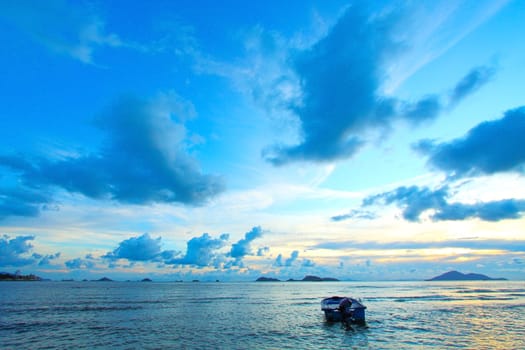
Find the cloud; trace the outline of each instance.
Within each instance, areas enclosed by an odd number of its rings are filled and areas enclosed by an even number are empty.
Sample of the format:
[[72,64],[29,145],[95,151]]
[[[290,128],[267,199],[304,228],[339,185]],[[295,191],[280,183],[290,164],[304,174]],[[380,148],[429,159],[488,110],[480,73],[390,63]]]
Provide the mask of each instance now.
[[[52,202],[51,195],[45,191],[39,191],[20,187],[18,188],[0,188],[0,220],[10,216],[36,217],[43,210],[47,209]],[[6,159],[0,156],[0,164],[2,164]]]
[[182,258],[177,258],[166,261],[167,264],[182,265],[192,265],[202,267],[211,266],[218,267],[220,263],[224,260],[224,255],[217,251],[225,246],[229,237],[229,234],[223,234],[217,239],[212,238],[208,233],[204,233],[199,237],[194,237],[187,242],[187,250],[185,254]]
[[408,187],[403,186],[391,191],[367,197],[363,201],[363,206],[368,206],[376,204],[382,204],[386,205],[395,204],[402,209],[403,218],[412,222],[418,222],[424,212],[431,211],[430,217],[433,221],[454,220],[463,220],[473,218],[478,218],[485,221],[498,221],[508,219],[517,219],[522,217],[525,210],[525,199],[506,199],[497,201],[483,202],[468,204],[456,202],[451,203],[447,200],[450,196],[448,187],[442,187],[435,190],[425,187],[412,186]]
[[422,140],[414,148],[429,156],[428,163],[435,168],[450,173],[454,176],[465,176],[487,174],[493,174],[503,172],[524,172],[525,158],[525,113],[525,106],[506,111],[501,119],[481,123],[470,130],[464,137],[447,142],[440,143],[430,140]]
[[[363,135],[378,131],[382,133],[390,130],[395,121],[402,120],[414,126],[435,119],[444,109],[443,97],[438,94],[429,94],[413,101],[405,101],[395,97],[381,94],[382,88],[387,81],[386,65],[394,62],[402,52],[405,43],[396,38],[396,34],[400,29],[403,9],[372,14],[364,3],[355,3],[348,8],[326,36],[307,49],[295,50],[289,60],[299,83],[297,98],[291,101],[288,109],[299,119],[301,142],[296,145],[273,145],[263,151],[263,157],[276,166],[298,161],[331,162],[352,157],[368,142]],[[473,70],[456,85],[451,99],[456,103],[477,89],[492,77],[492,70],[485,67],[479,67]],[[288,83],[294,81],[283,76]]]
[[41,261],[37,264],[40,266],[50,265],[52,260],[54,260],[60,257],[60,252],[57,252],[57,253],[49,255],[41,255],[37,253],[33,253],[32,257],[33,256],[36,260],[37,259]]
[[301,265],[303,267],[314,267],[316,266],[315,262],[310,259],[304,259]]
[[12,239],[7,235],[0,237],[0,267],[10,267],[8,266],[16,267],[37,264],[41,266],[49,264],[51,260],[58,258],[60,253],[49,255],[44,255],[37,253],[30,254],[34,246],[29,242],[36,238],[33,236],[18,236]]
[[78,258],[70,260],[69,260],[65,262],[65,266],[70,269],[91,269],[91,268],[95,267],[95,263],[92,261],[84,259]]
[[470,218],[478,218],[485,221],[498,221],[508,219],[520,219],[525,211],[525,200],[509,199],[502,200],[483,203],[468,204],[452,203],[442,208],[431,217],[436,221],[447,220],[462,220]]
[[403,208],[403,217],[409,221],[418,221],[421,214],[426,210],[447,207],[446,199],[448,195],[448,191],[447,187],[434,190],[427,188],[421,188],[417,186],[412,186],[408,187],[402,186],[392,191],[370,196],[363,200],[363,206],[368,206],[379,203],[382,203],[386,205],[397,204]]
[[[24,188],[16,191],[8,192],[8,196],[20,199],[20,213],[37,214],[38,204],[50,202],[49,197],[29,197],[24,194],[58,187],[73,193],[80,193],[88,197],[98,199],[112,199],[122,203],[140,204],[157,203],[179,203],[191,205],[200,205],[221,192],[224,188],[222,180],[215,176],[202,174],[195,159],[190,156],[192,135],[188,135],[184,122],[195,115],[194,106],[173,92],[169,92],[148,100],[133,97],[124,97],[118,100],[95,121],[95,125],[103,131],[106,137],[103,147],[96,153],[52,159],[40,157],[6,156],[0,157],[0,165],[11,169],[19,175]],[[5,215],[9,214],[6,209],[2,209]]]
[[431,120],[436,118],[442,110],[443,106],[438,95],[429,95],[424,97],[420,100],[413,103],[402,103],[402,107],[400,109],[400,113],[409,121],[416,125],[426,120]]
[[361,210],[351,210],[350,212],[346,214],[338,215],[331,217],[331,220],[336,222],[351,219],[366,219],[371,220],[376,218],[377,216],[373,212]]
[[263,256],[267,254],[269,252],[270,248],[266,246],[264,247],[258,248],[257,252],[257,256]]
[[256,226],[258,227],[253,227],[251,231],[245,233],[245,238],[240,240],[236,243],[232,244],[231,250],[230,252],[230,256],[237,259],[242,259],[244,256],[252,254],[251,247],[251,242],[257,238],[262,237],[263,232],[260,226]]
[[283,258],[282,254],[279,254],[276,259],[274,263],[275,266],[282,267],[290,267],[296,261],[299,256],[299,252],[296,250],[295,250],[291,253],[290,257],[283,262]]
[[495,74],[496,70],[494,67],[488,66],[480,66],[474,68],[464,77],[457,83],[452,92],[450,96],[450,105],[455,105],[467,96],[471,94],[477,90],[486,83],[492,79]]
[[387,56],[394,53],[396,46],[390,36],[390,30],[393,24],[391,18],[379,17],[372,21],[365,9],[358,6],[352,6],[344,14],[328,34],[309,49],[299,52],[292,57],[293,67],[301,83],[302,100],[291,107],[300,120],[303,140],[299,145],[290,147],[278,146],[266,153],[267,159],[277,165],[296,160],[322,161],[348,157],[355,153],[362,145],[364,141],[351,132],[364,128],[370,122],[366,119],[372,118],[378,104],[375,93],[379,85],[381,61]]
[[12,24],[27,34],[34,40],[56,54],[66,55],[83,63],[94,64],[94,52],[105,48],[132,47],[135,45],[123,42],[117,34],[106,32],[104,21],[91,11],[66,1],[48,1],[29,4],[24,2],[12,1],[3,4],[0,17]]
[[133,237],[122,241],[116,249],[103,256],[103,258],[111,260],[124,259],[131,261],[151,261],[157,259],[161,254],[161,236],[155,239],[150,237],[148,233],[145,233],[138,237]]
[[437,241],[433,242],[409,241],[385,242],[369,241],[349,241],[325,242],[319,243],[311,247],[313,249],[321,249],[338,250],[347,249],[370,250],[381,250],[385,249],[400,250],[427,249],[450,248],[464,248],[480,250],[503,250],[511,252],[525,252],[525,240],[506,240],[484,239],[459,239],[457,240]]

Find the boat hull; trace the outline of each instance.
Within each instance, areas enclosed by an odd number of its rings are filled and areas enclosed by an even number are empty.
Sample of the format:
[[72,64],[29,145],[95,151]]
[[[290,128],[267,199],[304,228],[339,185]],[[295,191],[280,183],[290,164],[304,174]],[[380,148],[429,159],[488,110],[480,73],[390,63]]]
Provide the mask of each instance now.
[[356,323],[365,323],[365,313],[366,307],[359,300],[352,298],[348,298],[351,303],[351,305],[344,310],[344,314],[339,308],[339,304],[345,297],[339,297],[335,296],[335,297],[326,298],[321,301],[321,310],[324,312],[326,321],[329,322],[339,322],[344,321]]

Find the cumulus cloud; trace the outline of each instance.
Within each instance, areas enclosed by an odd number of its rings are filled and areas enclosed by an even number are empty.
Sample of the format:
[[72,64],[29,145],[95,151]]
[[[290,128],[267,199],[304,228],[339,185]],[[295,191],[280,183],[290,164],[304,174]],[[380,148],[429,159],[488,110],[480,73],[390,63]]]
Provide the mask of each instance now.
[[187,250],[185,254],[182,258],[176,258],[166,261],[167,264],[182,265],[192,265],[200,267],[211,266],[218,267],[224,260],[224,255],[218,251],[225,246],[229,238],[229,234],[222,234],[218,239],[212,238],[208,233],[204,233],[199,237],[194,237],[187,242]]
[[523,173],[525,162],[525,128],[525,107],[518,108],[506,111],[501,119],[483,122],[471,129],[464,137],[447,142],[440,143],[430,140],[422,140],[414,147],[429,157],[428,163],[435,168],[450,173],[454,176],[463,176],[500,173],[513,171]]
[[232,245],[230,252],[230,256],[236,259],[242,259],[245,255],[252,255],[251,242],[256,239],[262,237],[263,232],[260,226],[256,226],[258,227],[253,227],[251,231],[245,233],[245,237]]
[[496,221],[521,218],[525,210],[525,199],[507,199],[487,202],[469,203],[449,202],[450,193],[447,186],[439,188],[434,190],[427,187],[412,186],[408,187],[403,186],[391,191],[382,193],[368,197],[363,200],[363,206],[368,206],[376,204],[388,205],[395,204],[401,208],[403,217],[406,221],[416,222],[420,220],[422,214],[430,210],[433,213],[429,216],[433,221],[454,220],[463,220],[473,218],[477,218],[486,221]]
[[51,261],[56,259],[60,257],[60,252],[58,252],[54,254],[42,255],[34,252],[32,256],[36,259],[40,260],[41,261],[37,264],[40,266],[43,266],[51,264]]
[[[169,250],[162,250],[162,237],[153,238],[147,233],[142,234],[144,235],[129,238],[120,242],[118,247],[102,256],[102,258],[108,260],[110,269],[119,266],[119,259],[125,259],[130,263],[125,267],[131,267],[138,262],[153,262],[163,264],[167,264],[180,254],[180,252]],[[66,266],[73,269],[86,268],[90,268],[94,266],[94,259],[91,255],[87,255],[85,259],[76,259],[70,260],[69,265],[66,262]]]
[[[363,135],[371,131],[388,131],[395,121],[402,120],[412,125],[416,125],[435,119],[445,108],[444,97],[438,94],[431,94],[412,101],[405,101],[392,96],[381,95],[381,89],[387,80],[386,63],[393,63],[406,44],[398,40],[396,34],[402,24],[400,20],[403,9],[396,11],[383,11],[379,13],[371,13],[364,2],[358,2],[349,7],[325,37],[307,49],[295,50],[289,60],[299,83],[297,97],[288,107],[300,122],[301,142],[296,145],[275,145],[263,150],[263,156],[276,166],[296,161],[330,162],[351,157],[367,142]],[[465,76],[454,88],[451,99],[455,104],[487,82],[492,75],[492,70],[486,67],[478,67]]]
[[299,252],[296,250],[295,250],[291,253],[290,257],[283,261],[283,257],[282,254],[279,254],[276,259],[274,263],[275,266],[282,267],[289,267],[297,260],[299,256]]
[[269,247],[265,246],[266,247],[262,247],[258,248],[257,252],[257,256],[263,256],[267,254],[268,253],[270,249]]
[[[223,181],[215,176],[202,174],[196,161],[189,153],[192,146],[191,139],[183,123],[195,114],[193,106],[172,91],[149,100],[132,97],[121,98],[96,120],[96,124],[106,135],[104,146],[96,153],[58,159],[36,158],[17,156],[0,156],[0,165],[11,169],[18,174],[25,187],[15,191],[7,192],[8,196],[19,199],[19,213],[36,215],[38,211],[38,204],[50,202],[50,198],[42,195],[31,198],[25,192],[45,189],[60,188],[96,199],[107,198],[124,203],[142,204],[158,202],[200,205],[223,190]],[[16,213],[3,209],[4,215]]]
[[126,259],[130,261],[151,261],[156,259],[161,256],[161,236],[155,239],[151,237],[146,233],[140,236],[127,239],[121,242],[117,248],[103,256],[103,258],[113,260],[122,259]]
[[61,253],[57,253],[49,255],[44,255],[37,253],[31,253],[33,246],[30,241],[34,240],[35,236],[18,236],[14,238],[11,238],[7,235],[3,235],[0,239],[0,267],[16,267],[37,264],[41,266],[48,265],[50,261],[59,257]]

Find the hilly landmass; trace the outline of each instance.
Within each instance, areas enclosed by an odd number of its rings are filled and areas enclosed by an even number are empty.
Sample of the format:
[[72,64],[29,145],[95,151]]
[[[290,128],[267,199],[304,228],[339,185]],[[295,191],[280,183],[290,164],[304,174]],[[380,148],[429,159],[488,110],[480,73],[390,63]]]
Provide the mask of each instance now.
[[434,277],[425,281],[478,281],[501,280],[507,280],[504,278],[492,278],[483,274],[471,273],[466,274],[453,270]]

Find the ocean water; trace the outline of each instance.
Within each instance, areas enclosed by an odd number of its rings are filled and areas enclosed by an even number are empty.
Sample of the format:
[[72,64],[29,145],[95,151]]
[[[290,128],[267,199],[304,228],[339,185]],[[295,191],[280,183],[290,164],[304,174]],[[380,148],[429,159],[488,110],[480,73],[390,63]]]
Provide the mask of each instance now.
[[[218,283],[71,282],[0,282],[0,349],[344,349],[442,349],[447,348],[470,349],[525,349],[525,282],[491,281],[487,282],[344,282]],[[347,330],[339,324],[326,323],[320,308],[321,298],[333,295],[346,295],[360,298],[367,307],[367,325]]]

